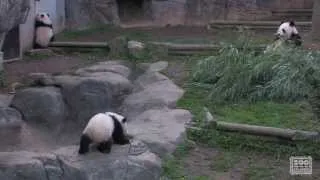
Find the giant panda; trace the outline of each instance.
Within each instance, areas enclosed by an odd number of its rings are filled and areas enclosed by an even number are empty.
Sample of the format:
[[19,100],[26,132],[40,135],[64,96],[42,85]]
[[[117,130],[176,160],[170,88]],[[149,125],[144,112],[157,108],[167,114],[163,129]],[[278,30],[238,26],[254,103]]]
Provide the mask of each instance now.
[[54,41],[55,37],[54,36],[52,22],[48,13],[39,13],[36,15],[35,22],[35,38],[34,47],[35,49],[42,48],[47,48],[50,42]]
[[275,34],[275,38],[273,43],[267,46],[266,51],[265,49],[264,53],[280,49],[281,52],[281,48],[286,48],[285,46],[289,44],[292,44],[296,46],[301,46],[302,42],[302,39],[297,29],[294,21],[284,21],[286,22],[281,22]]
[[284,22],[281,22],[280,26],[279,26],[277,31],[275,35],[276,35],[276,40],[280,40],[292,42],[296,45],[299,46],[302,44],[302,40],[297,29],[294,21],[288,21]]
[[127,120],[124,116],[113,112],[107,112],[103,113],[99,113],[93,116],[89,121],[83,131],[81,137],[80,142],[80,146],[78,152],[80,154],[84,154],[88,152],[90,144],[94,143],[98,145],[97,148],[99,152],[106,153],[110,153],[111,149],[113,143],[123,145],[130,143],[129,139],[127,135],[127,130],[126,126]]

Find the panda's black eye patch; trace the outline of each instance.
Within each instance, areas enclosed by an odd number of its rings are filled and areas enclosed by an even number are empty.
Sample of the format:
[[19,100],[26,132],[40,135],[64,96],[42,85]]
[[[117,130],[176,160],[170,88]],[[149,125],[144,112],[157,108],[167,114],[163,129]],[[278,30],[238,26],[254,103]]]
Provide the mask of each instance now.
[[284,29],[281,30],[283,31],[281,32],[286,33],[286,30]]
[[124,123],[126,123],[127,122],[127,118],[125,118],[121,121]]
[[39,16],[42,18],[44,18],[44,15],[42,14]]

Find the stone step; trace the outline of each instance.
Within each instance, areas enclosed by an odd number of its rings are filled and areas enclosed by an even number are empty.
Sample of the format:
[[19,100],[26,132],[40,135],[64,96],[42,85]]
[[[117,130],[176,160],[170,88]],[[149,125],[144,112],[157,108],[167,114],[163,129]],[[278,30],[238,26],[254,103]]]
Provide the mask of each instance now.
[[[220,45],[210,44],[175,44],[171,43],[166,45],[168,49],[168,54],[171,55],[183,56],[184,55],[199,55],[203,54],[204,55],[218,52],[221,48],[221,46]],[[252,47],[253,50],[257,52],[260,52],[264,50],[266,46],[266,45],[259,45]]]
[[312,9],[278,9],[276,10],[272,10],[271,13],[272,13],[272,17],[268,18],[268,20],[287,20],[291,19],[297,21],[311,21],[312,17]]
[[[209,23],[209,26],[212,28],[230,28],[234,29],[238,27],[239,26],[245,26],[249,28],[247,29],[258,30],[269,30],[276,31],[276,30],[280,24],[280,22],[278,21],[235,21],[229,20],[231,21],[213,21]],[[302,31],[309,31],[311,28],[312,22],[310,21],[296,21],[296,24],[299,30]]]

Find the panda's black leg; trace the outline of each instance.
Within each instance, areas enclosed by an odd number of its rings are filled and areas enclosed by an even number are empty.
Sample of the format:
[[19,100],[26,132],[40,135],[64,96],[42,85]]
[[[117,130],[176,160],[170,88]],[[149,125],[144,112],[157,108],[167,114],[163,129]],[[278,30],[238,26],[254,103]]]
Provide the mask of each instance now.
[[103,142],[98,145],[97,149],[102,153],[109,153],[111,152],[112,144],[113,144],[112,140],[108,140],[110,141]]
[[55,40],[55,36],[53,35],[50,40],[50,42],[56,41]]
[[92,141],[87,135],[83,134],[81,137],[80,142],[80,147],[78,153],[80,154],[84,154],[88,152],[89,150],[89,146]]

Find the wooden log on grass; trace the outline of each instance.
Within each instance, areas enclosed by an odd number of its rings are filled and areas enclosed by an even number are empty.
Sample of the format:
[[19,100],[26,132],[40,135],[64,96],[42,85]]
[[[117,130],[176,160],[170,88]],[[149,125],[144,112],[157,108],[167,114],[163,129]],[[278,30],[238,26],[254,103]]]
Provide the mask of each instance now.
[[298,130],[290,129],[286,129],[271,127],[260,126],[254,125],[243,124],[235,123],[224,122],[220,121],[216,121],[216,129],[224,131],[235,132],[243,133],[252,135],[267,136],[281,138],[295,141],[296,140],[314,140],[319,136],[319,132],[314,132]]
[[55,41],[57,42],[51,42],[49,45],[49,47],[55,47],[72,48],[109,48],[109,47],[108,43],[104,42],[61,42]]
[[311,140],[316,140],[318,141],[320,136],[318,132],[306,131],[290,129],[287,129],[271,127],[253,125],[245,124],[233,123],[221,121],[217,121],[206,107],[204,107],[205,116],[205,120],[208,125],[214,126],[217,130],[231,132],[235,132],[253,135],[264,136],[274,137],[291,140],[294,141],[308,140],[313,141]]

